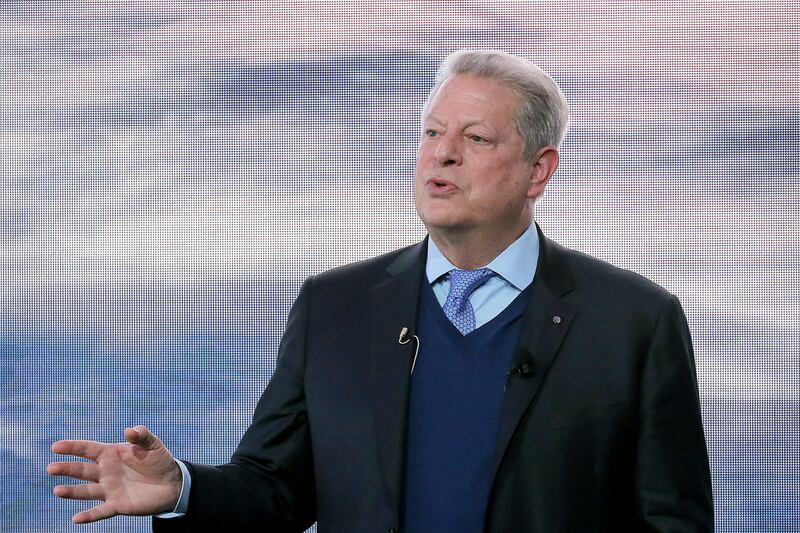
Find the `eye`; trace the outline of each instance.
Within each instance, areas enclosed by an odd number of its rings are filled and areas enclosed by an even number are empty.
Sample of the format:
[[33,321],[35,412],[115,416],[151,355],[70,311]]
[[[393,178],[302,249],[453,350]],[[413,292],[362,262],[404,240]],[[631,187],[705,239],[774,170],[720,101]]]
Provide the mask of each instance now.
[[476,143],[483,144],[488,142],[488,140],[479,135],[473,134],[467,136],[472,141]]
[[438,136],[439,133],[435,130],[431,129],[425,129],[423,133],[425,137],[434,137]]

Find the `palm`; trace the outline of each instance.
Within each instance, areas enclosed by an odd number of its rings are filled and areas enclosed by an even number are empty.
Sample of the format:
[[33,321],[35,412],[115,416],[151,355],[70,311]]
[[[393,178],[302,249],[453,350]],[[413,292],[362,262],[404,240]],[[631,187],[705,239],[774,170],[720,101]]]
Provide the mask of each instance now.
[[174,507],[180,491],[181,477],[180,470],[169,451],[164,447],[160,440],[140,425],[141,431],[126,430],[127,442],[110,444],[90,441],[61,441],[54,443],[52,448],[55,453],[73,455],[87,459],[94,462],[54,462],[47,468],[50,474],[63,475],[91,482],[87,484],[57,486],[53,491],[60,497],[75,499],[104,500],[98,506],[75,515],[73,522],[91,522],[119,514],[130,515],[148,515],[170,510]]
[[113,502],[119,514],[152,514],[162,510],[157,506],[163,498],[157,498],[164,493],[163,479],[168,479],[171,472],[169,468],[176,465],[164,447],[154,450],[144,450],[129,443],[103,444],[103,449],[97,462],[100,467],[100,483],[105,485],[106,502]]

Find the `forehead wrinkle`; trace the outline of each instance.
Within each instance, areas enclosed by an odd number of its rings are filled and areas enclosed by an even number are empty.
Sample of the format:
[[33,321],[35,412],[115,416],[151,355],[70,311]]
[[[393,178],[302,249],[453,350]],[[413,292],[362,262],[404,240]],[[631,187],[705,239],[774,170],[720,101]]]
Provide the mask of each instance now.
[[[468,127],[474,125],[483,125],[488,127],[493,128],[488,122],[485,118],[467,118],[459,121],[463,127]],[[431,114],[429,114],[425,117],[425,121],[431,120],[443,125],[447,124],[442,120]]]
[[[500,118],[497,114],[504,115],[507,109],[505,103],[497,103],[498,95],[502,95],[502,100],[506,100],[506,96],[516,97],[516,93],[504,86],[485,79],[466,74],[459,74],[448,79],[439,87],[435,95],[426,107],[425,114],[422,118],[423,125],[430,120],[445,126],[449,123],[444,120],[449,119],[463,129],[473,126],[485,126],[498,133],[509,128],[516,132],[515,111],[510,108],[510,124],[504,124],[506,116],[498,122]],[[477,87],[468,86],[464,87],[459,84],[467,82],[474,77],[479,83]]]

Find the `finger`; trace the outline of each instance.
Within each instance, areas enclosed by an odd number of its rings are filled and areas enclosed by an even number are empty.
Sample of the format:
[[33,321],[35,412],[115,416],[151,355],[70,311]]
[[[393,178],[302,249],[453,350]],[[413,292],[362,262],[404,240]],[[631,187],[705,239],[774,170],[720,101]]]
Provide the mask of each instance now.
[[101,454],[105,444],[100,442],[83,440],[62,440],[56,442],[51,445],[51,451],[57,454],[64,455],[72,455],[85,458],[91,460],[96,460]]
[[99,466],[95,463],[71,462],[56,462],[48,464],[47,473],[51,475],[66,476],[86,481],[92,481],[97,482],[99,479]]
[[67,499],[90,500],[103,500],[105,497],[104,493],[100,485],[96,483],[92,483],[90,484],[66,485],[59,485],[54,487],[53,492],[58,497]]
[[147,427],[143,425],[138,425],[132,428],[126,428],[124,434],[127,441],[139,447],[147,449],[155,449],[163,445],[158,437],[151,433]]
[[117,513],[113,510],[111,505],[106,502],[105,502],[85,511],[75,514],[72,518],[73,523],[79,524],[82,523],[89,523],[115,516]]

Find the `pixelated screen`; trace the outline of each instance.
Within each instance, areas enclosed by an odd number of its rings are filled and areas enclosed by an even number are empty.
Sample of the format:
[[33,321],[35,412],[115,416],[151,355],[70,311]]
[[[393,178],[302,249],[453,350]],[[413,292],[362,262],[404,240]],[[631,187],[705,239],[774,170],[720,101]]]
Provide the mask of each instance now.
[[680,297],[692,330],[714,487],[717,531],[791,531],[799,527],[798,411],[800,292],[798,277],[798,10],[795,2],[315,2],[1,3],[2,79],[2,307],[0,319],[1,529],[8,532],[65,531],[149,532],[149,517],[121,517],[79,528],[69,525],[71,515],[92,505],[53,497],[58,479],[45,475],[52,441],[67,437],[119,442],[124,427],[146,423],[180,459],[214,465],[228,461],[272,372],[285,318],[303,280],[311,274],[416,242],[426,235],[410,197],[421,108],[440,59],[457,48],[497,48],[529,58],[553,76],[570,102],[572,117],[559,168],[534,213],[546,237],[649,277]]

